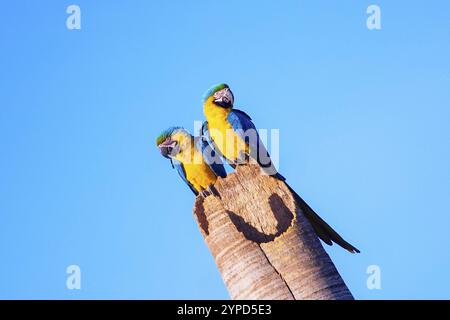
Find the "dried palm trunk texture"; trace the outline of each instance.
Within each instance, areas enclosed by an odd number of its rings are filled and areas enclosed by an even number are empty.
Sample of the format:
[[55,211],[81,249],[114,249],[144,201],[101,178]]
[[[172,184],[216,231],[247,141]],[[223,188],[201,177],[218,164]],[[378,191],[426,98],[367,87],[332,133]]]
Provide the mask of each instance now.
[[296,204],[293,196],[283,182],[261,173],[260,168],[254,165],[238,166],[238,170],[224,179],[219,178],[215,186],[218,194],[209,196],[204,199],[197,197],[194,207],[194,214],[200,229],[213,256],[232,299],[354,299],[351,294],[300,208]]

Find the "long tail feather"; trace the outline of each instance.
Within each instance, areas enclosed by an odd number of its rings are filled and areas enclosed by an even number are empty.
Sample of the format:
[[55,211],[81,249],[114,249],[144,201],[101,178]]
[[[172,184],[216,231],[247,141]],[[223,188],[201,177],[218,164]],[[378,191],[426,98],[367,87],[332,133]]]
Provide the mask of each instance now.
[[358,249],[350,244],[346,241],[330,226],[317,214],[314,211],[287,183],[286,184],[294,195],[300,208],[301,208],[303,212],[310,222],[316,233],[320,239],[329,245],[332,245],[333,242],[339,245],[345,249],[352,253],[361,253]]

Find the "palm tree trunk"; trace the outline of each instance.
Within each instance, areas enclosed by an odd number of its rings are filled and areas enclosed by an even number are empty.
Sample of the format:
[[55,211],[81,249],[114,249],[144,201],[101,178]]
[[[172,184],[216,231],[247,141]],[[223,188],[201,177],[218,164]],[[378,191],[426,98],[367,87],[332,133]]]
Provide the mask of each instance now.
[[215,186],[219,196],[209,196],[204,199],[198,197],[195,202],[194,213],[199,227],[214,258],[232,299],[354,299],[346,286],[308,221],[296,204],[293,196],[284,183],[261,173],[259,167],[252,165],[238,167],[237,171],[224,179],[219,178]]

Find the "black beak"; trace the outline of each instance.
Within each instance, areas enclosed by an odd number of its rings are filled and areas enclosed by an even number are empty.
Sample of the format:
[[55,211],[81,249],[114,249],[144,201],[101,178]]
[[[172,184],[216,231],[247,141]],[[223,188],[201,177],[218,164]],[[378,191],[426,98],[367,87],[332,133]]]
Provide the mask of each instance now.
[[222,98],[214,101],[216,105],[217,105],[224,108],[230,108],[232,107],[231,103],[226,99]]
[[173,151],[177,143],[178,142],[174,141],[168,139],[159,145],[158,146],[158,147],[160,150],[161,155],[166,158],[170,159]]

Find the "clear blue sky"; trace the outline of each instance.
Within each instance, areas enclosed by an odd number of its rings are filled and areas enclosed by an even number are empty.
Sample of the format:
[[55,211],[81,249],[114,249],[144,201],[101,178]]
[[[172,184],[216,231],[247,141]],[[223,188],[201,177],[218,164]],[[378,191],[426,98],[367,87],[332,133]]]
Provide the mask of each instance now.
[[[326,248],[354,295],[360,299],[401,298],[450,298],[450,240],[447,232],[450,224],[450,3],[446,1],[286,1],[284,5],[270,1],[86,1],[15,1],[3,2],[0,8],[0,220],[0,298],[229,298],[211,256],[192,217],[193,196],[153,145],[157,133],[168,126],[181,125],[193,130],[193,120],[202,120],[201,94],[213,83],[228,82],[234,91],[237,105],[251,115],[258,127],[281,129],[280,170],[294,188],[336,229],[363,252],[354,256],[337,247]],[[382,30],[370,32],[366,27],[366,7],[371,4],[381,5]],[[82,267],[82,290],[66,290],[66,266],[74,264]],[[66,29],[66,7],[74,2],[81,7],[81,30]],[[382,271],[382,290],[368,290],[366,268],[375,263]]]

